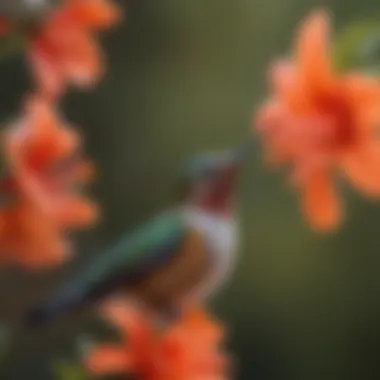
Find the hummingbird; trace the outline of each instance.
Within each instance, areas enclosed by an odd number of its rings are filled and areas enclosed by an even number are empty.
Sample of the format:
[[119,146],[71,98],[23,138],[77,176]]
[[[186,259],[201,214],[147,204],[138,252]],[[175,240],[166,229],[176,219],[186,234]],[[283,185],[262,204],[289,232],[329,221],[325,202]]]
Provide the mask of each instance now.
[[62,316],[95,304],[112,295],[119,294],[136,300],[159,318],[170,320],[179,316],[186,307],[206,301],[220,288],[230,275],[235,265],[238,245],[238,218],[236,204],[236,191],[239,172],[251,149],[251,142],[239,147],[218,152],[199,154],[189,159],[182,168],[180,178],[179,200],[175,206],[153,217],[140,227],[122,237],[118,242],[102,253],[89,265],[75,277],[66,283],[49,299],[26,313],[24,320],[29,329],[49,324]]

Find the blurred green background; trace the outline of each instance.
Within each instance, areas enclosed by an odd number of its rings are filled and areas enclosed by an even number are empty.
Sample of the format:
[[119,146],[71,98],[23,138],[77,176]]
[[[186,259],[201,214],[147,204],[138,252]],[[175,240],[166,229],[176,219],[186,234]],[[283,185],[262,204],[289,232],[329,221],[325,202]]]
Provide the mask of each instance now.
[[[126,229],[131,228],[152,214],[171,204],[175,196],[178,163],[190,154],[202,150],[223,148],[240,142],[249,134],[252,112],[266,94],[266,67],[272,58],[287,51],[292,38],[293,28],[313,6],[324,5],[333,11],[338,29],[347,22],[377,14],[380,4],[377,0],[333,0],[327,1],[295,0],[133,0],[123,2],[128,17],[124,25],[102,38],[109,60],[109,74],[95,92],[69,94],[64,105],[66,115],[86,133],[87,151],[99,164],[99,181],[94,191],[104,210],[104,220],[97,228],[78,236],[78,253],[72,262],[57,270],[42,274],[29,274],[19,270],[3,269],[0,274],[0,322],[13,327],[25,307],[47,294],[73,271],[84,266],[94,253]],[[241,257],[238,269],[229,285],[216,300],[215,311],[229,326],[230,347],[239,362],[239,380],[313,380],[380,379],[380,268],[380,206],[364,200],[345,189],[348,219],[340,232],[330,236],[319,236],[309,229],[298,212],[296,196],[285,186],[282,175],[266,171],[261,161],[258,143],[254,157],[244,171],[239,191],[242,225]],[[74,360],[77,356],[77,337],[84,333],[96,340],[109,335],[109,331],[94,316],[94,310],[78,315],[35,335],[18,331],[2,367],[1,380],[55,380],[51,363],[59,359]],[[30,87],[23,60],[16,58],[0,64],[0,111],[3,119],[16,112],[25,89]]]

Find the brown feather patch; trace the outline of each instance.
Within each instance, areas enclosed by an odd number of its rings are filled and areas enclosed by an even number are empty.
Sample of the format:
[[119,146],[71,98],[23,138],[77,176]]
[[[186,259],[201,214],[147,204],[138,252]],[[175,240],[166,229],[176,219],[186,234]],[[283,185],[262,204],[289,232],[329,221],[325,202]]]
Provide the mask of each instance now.
[[189,291],[203,280],[207,275],[211,264],[207,252],[204,236],[201,232],[194,229],[189,231],[187,236],[179,248],[178,254],[169,262],[153,271],[148,278],[137,285],[132,289],[132,293],[137,297],[147,303],[147,305],[155,309],[159,309],[169,307],[188,294]]

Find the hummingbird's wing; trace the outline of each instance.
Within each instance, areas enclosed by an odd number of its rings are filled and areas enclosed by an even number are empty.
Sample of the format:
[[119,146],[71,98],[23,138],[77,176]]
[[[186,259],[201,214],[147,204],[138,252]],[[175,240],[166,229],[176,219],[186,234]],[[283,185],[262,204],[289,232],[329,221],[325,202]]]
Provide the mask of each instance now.
[[157,268],[171,261],[176,254],[183,241],[186,237],[188,230],[185,223],[184,216],[181,212],[175,211],[159,215],[131,234],[121,239],[118,244],[105,253],[91,266],[86,271],[79,280],[87,290],[88,295],[92,298],[96,299],[120,287],[127,287],[135,285]]
[[100,299],[117,290],[136,285],[152,271],[159,266],[171,261],[176,254],[187,234],[188,230],[186,226],[183,213],[177,210],[159,215],[140,228],[120,240],[115,246],[103,253],[91,264],[75,278],[70,281],[48,301],[27,313],[25,322],[29,325],[36,325],[43,324],[73,310]]

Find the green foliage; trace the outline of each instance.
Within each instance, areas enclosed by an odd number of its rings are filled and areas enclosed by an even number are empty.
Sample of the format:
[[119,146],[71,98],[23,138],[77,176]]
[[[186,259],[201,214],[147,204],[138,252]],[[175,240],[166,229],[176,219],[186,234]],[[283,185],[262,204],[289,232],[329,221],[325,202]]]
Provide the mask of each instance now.
[[74,355],[77,359],[74,360],[60,359],[53,362],[53,380],[89,380],[89,377],[82,363],[82,359],[86,356],[93,346],[93,341],[89,336],[85,335],[80,335],[76,340],[76,346],[75,355]]
[[6,36],[5,36],[0,39],[0,60],[10,58],[19,53],[23,51],[25,47],[27,42],[27,38],[24,34],[20,33],[12,33]]
[[378,73],[380,69],[380,24],[378,20],[372,19],[363,20],[348,24],[336,38],[334,46],[335,64],[339,70],[359,69],[368,71]]
[[59,380],[88,380],[88,377],[83,367],[78,363],[66,360],[59,360],[53,363],[54,379]]

